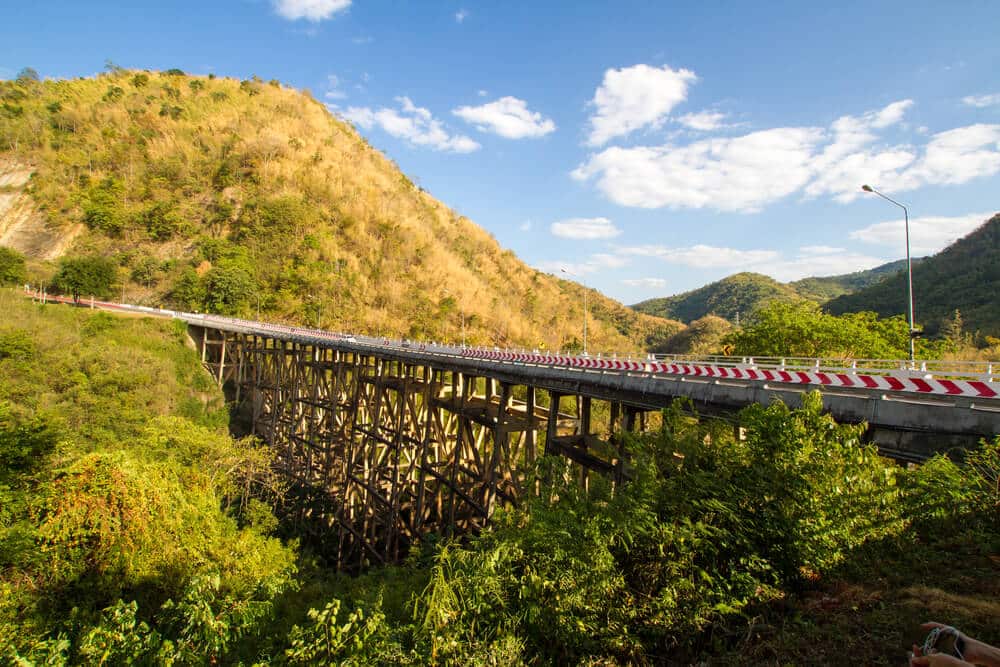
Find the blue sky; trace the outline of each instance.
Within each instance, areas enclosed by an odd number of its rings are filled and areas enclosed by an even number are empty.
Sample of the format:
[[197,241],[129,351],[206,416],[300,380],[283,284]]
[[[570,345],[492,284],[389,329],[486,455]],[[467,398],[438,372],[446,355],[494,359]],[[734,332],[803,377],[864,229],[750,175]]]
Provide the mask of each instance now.
[[627,303],[688,290],[737,271],[756,270],[782,280],[850,272],[904,256],[901,211],[859,188],[866,182],[910,206],[913,254],[936,252],[1000,208],[1000,41],[1000,2],[735,3],[579,2],[384,2],[372,0],[244,0],[231,2],[171,2],[143,8],[127,2],[25,2],[5,11],[0,27],[0,78],[31,65],[45,77],[83,76],[99,72],[107,59],[127,68],[181,70],[245,78],[253,74],[312,91],[432,194],[484,227],[529,264],[550,272],[571,271],[583,282]]

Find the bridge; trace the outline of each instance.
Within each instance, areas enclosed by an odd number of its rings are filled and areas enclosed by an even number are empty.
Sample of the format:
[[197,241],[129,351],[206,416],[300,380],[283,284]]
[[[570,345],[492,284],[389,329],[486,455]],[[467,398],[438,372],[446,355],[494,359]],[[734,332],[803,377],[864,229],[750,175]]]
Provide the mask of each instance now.
[[78,304],[176,318],[186,323],[204,364],[246,417],[248,428],[276,449],[280,467],[309,502],[302,503],[303,521],[336,536],[336,565],[346,570],[395,561],[424,533],[478,532],[499,504],[512,504],[534,489],[533,464],[541,452],[566,458],[585,487],[596,474],[620,485],[631,473],[623,434],[657,427],[660,410],[679,398],[689,399],[699,414],[728,418],[740,434],[736,413],[748,404],[779,400],[796,407],[804,391],[821,391],[825,408],[840,422],[868,423],[867,436],[886,455],[902,461],[919,461],[949,448],[974,446],[981,438],[1000,434],[1000,385],[990,363],[859,361],[658,356],[621,357],[550,354],[531,350],[503,350],[358,336],[307,328],[101,302]]

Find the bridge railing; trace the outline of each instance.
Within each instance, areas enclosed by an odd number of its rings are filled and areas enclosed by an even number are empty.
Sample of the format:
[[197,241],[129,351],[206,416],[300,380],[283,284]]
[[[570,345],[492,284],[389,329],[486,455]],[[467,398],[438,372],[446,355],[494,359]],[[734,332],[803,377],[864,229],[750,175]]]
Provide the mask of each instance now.
[[[895,379],[905,380],[903,392],[911,390],[925,393],[955,393],[953,382],[976,383],[977,389],[964,388],[960,393],[988,397],[1000,394],[1000,363],[985,361],[863,359],[835,358],[702,356],[663,354],[623,355],[601,353],[586,355],[513,348],[456,346],[452,344],[366,336],[291,325],[255,321],[209,314],[189,313],[128,304],[28,293],[32,296],[46,300],[176,318],[191,322],[211,323],[252,333],[272,332],[302,338],[381,348],[389,348],[448,357],[475,358],[503,363],[570,368],[595,372],[646,372],[743,379],[763,379],[843,386],[859,386],[849,378],[891,378],[887,386],[881,381],[868,387],[874,389],[896,389]],[[933,382],[935,389],[927,390],[928,381]],[[997,389],[983,388],[992,385]]]

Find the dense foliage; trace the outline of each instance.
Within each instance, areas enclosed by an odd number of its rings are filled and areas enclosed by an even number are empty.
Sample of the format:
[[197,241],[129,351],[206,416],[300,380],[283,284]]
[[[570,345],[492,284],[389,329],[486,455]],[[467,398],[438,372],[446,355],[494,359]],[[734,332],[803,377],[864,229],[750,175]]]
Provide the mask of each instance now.
[[631,306],[638,311],[687,323],[712,315],[734,322],[770,301],[797,301],[800,297],[792,288],[762,274],[745,272],[735,274],[697,289],[670,297],[650,299]]
[[840,357],[846,360],[859,358],[876,359],[904,359],[909,354],[909,325],[903,317],[880,319],[871,312],[849,313],[838,317],[823,312],[818,305],[811,302],[786,303],[774,302],[755,312],[742,328],[729,334],[726,341],[731,347],[733,354],[744,356]]
[[[101,256],[113,261],[126,298],[135,302],[300,322],[336,329],[434,339],[468,342],[562,349],[580,337],[585,287],[529,268],[481,228],[431,197],[312,96],[269,81],[187,76],[182,71],[136,72],[109,65],[107,73],[88,79],[42,81],[28,76],[0,83],[0,172],[23,175],[24,186],[8,192],[18,202],[17,239],[27,240],[31,256]],[[676,331],[680,325],[642,315],[593,291],[589,296],[588,341],[592,349],[636,352]],[[49,280],[52,269],[41,262],[29,277],[33,284]]]
[[[995,291],[1000,283],[1000,214],[986,221],[984,225],[939,253],[920,262],[913,268],[914,312],[916,323],[930,334],[938,333],[946,321],[952,317],[955,309],[960,309],[967,331],[997,337],[1000,333],[1000,311]],[[904,271],[889,278],[882,282],[852,294],[842,296],[829,302],[825,307],[831,312],[837,314],[863,309],[875,311],[884,317],[907,314],[907,294],[906,275]]]
[[733,325],[723,318],[712,315],[707,315],[692,322],[687,326],[660,344],[653,346],[650,351],[657,353],[707,355],[718,354],[726,349],[725,337],[733,330]]
[[51,280],[51,289],[60,292],[71,295],[75,298],[83,296],[91,296],[103,299],[110,296],[117,274],[116,266],[108,259],[98,256],[83,256],[81,257],[67,257],[60,260],[58,270]]
[[[114,318],[103,313],[30,304],[3,290],[0,306],[9,315],[0,328],[0,657],[25,664],[195,664],[253,662],[300,664],[646,664],[707,661],[772,663],[783,655],[795,662],[842,660],[850,649],[861,663],[899,663],[904,644],[885,646],[846,630],[884,604],[848,607],[834,652],[813,642],[808,600],[825,581],[849,578],[871,584],[887,566],[919,578],[942,560],[950,565],[926,580],[939,585],[957,575],[964,582],[963,603],[948,618],[988,640],[1000,610],[990,597],[1000,593],[999,564],[978,561],[1000,549],[1000,439],[967,456],[965,467],[939,457],[912,471],[889,464],[860,442],[864,426],[838,425],[823,413],[818,395],[806,395],[801,408],[753,406],[739,415],[744,437],[737,438],[731,424],[695,419],[679,404],[664,413],[660,431],[628,439],[630,481],[618,487],[593,474],[585,492],[576,469],[562,459],[545,457],[538,466],[539,494],[497,514],[490,530],[463,542],[426,539],[404,564],[348,579],[336,576],[302,544],[273,537],[280,524],[272,512],[283,489],[265,449],[226,436],[220,398],[179,329],[166,322]],[[880,622],[895,630],[925,613],[904,600]],[[797,623],[783,625],[795,606]]]
[[[818,277],[810,277],[788,283],[795,291],[803,297],[822,304],[841,295],[853,293],[879,283],[888,278],[906,269],[906,259],[891,262],[878,266],[872,269],[834,276]],[[925,258],[912,258],[912,265],[920,263]]]
[[0,286],[19,285],[24,283],[27,279],[25,260],[24,256],[20,253],[12,249],[6,247],[0,246]]
[[[709,315],[720,317],[734,323],[773,301],[795,302],[804,299],[820,304],[845,294],[849,294],[881,282],[905,269],[905,260],[892,262],[868,270],[835,276],[813,277],[787,283],[780,283],[765,275],[747,272],[737,273],[694,290],[673,296],[646,300],[631,307],[641,312],[689,323]],[[914,259],[914,266],[923,260]],[[857,308],[867,310],[861,303]]]

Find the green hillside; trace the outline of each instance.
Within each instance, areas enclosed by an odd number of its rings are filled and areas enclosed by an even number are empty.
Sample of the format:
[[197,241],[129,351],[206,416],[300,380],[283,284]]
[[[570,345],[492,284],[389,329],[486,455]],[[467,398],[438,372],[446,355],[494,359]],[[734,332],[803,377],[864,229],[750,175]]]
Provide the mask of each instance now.
[[[926,259],[913,269],[914,309],[916,323],[930,334],[938,333],[944,321],[952,317],[956,309],[960,311],[965,330],[995,336],[1000,335],[1000,300],[996,294],[1000,283],[1000,215],[995,215],[976,230],[936,255]],[[833,314],[871,310],[883,316],[905,314],[907,310],[906,298],[907,294],[905,271],[855,293],[839,297],[824,305]]]
[[[906,269],[906,259],[890,262],[868,270],[839,275],[823,277],[809,277],[786,284],[796,291],[801,296],[810,300],[822,303],[843,295],[852,293],[876,284],[897,273]],[[915,258],[911,260],[914,266],[921,262],[924,258]]]
[[660,317],[679,320],[688,323],[710,314],[735,322],[738,313],[745,317],[762,304],[774,300],[794,301],[800,298],[792,288],[762,274],[743,272],[728,277],[695,290],[669,297],[651,299],[631,306],[637,311]]
[[[876,284],[905,269],[905,260],[898,260],[864,271],[825,277],[811,277],[787,283],[781,283],[765,275],[748,272],[739,273],[688,292],[668,297],[650,299],[631,306],[637,311],[664,318],[675,319],[687,323],[712,315],[735,322],[737,312],[742,317],[746,317],[763,305],[774,300],[789,302],[805,299],[821,304],[845,294],[849,294]],[[919,264],[924,258],[913,259],[913,266]]]
[[[116,268],[115,286],[105,290],[133,302],[280,320],[347,330],[420,338],[459,340],[465,335],[470,343],[574,348],[580,342],[584,287],[529,268],[481,227],[434,199],[311,95],[270,81],[187,76],[178,71],[156,72],[127,71],[112,66],[110,72],[88,79],[40,81],[30,76],[0,83],[0,242],[32,257],[28,279],[35,284],[49,281],[60,259],[88,254],[110,259]],[[681,325],[650,318],[591,290],[589,336],[593,349],[639,350],[664,339]]]

